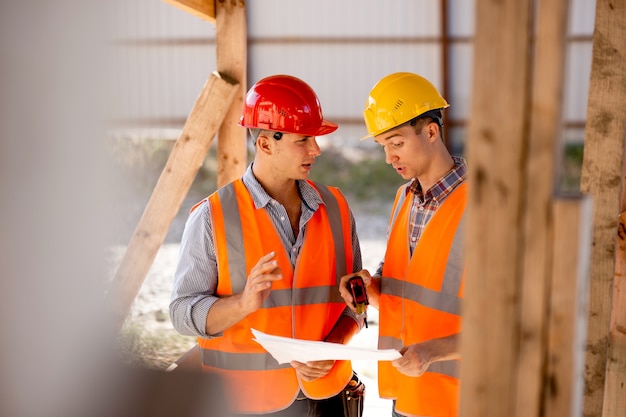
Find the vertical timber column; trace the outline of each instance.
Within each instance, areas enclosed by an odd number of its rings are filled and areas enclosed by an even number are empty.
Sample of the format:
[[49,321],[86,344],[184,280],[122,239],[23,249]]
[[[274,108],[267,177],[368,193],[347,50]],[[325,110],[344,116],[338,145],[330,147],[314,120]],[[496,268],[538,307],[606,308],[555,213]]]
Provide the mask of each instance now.
[[543,389],[544,399],[542,417],[582,417],[584,385],[584,365],[587,313],[587,299],[592,228],[592,198],[588,196],[573,196],[571,197],[557,197],[553,204],[553,228],[554,232],[552,269],[551,273],[550,304],[548,319],[547,354],[545,382]]
[[[614,278],[612,311],[610,323],[608,359],[606,371],[606,378],[602,417],[614,417],[623,416],[626,410],[626,211],[622,211],[619,220],[615,273]],[[626,210],[623,201],[622,208]],[[622,194],[622,201],[626,197]]]
[[[626,76],[626,1],[597,0],[587,115],[581,185],[581,192],[591,194],[594,200],[594,221],[592,258],[590,275],[589,312],[585,377],[584,417],[615,417],[624,415],[624,409],[616,410],[616,404],[623,403],[625,387],[614,386],[617,380],[607,378],[607,367],[613,371],[619,369],[619,360],[623,371],[626,358],[620,357],[615,364],[615,347],[609,344],[609,331],[615,270],[615,260],[624,152],[624,142],[626,135]],[[621,398],[614,397],[620,392]]]
[[470,191],[468,204],[466,242],[466,282],[463,315],[461,382],[461,417],[498,417],[514,415],[515,403],[519,321],[519,295],[523,261],[523,243],[522,238],[525,183],[526,144],[529,128],[529,59],[532,0],[505,0],[501,1],[477,0],[473,92],[467,151]]
[[553,197],[555,186],[555,153],[560,147],[563,93],[567,24],[569,0],[540,1],[537,5],[536,31],[532,64],[532,74],[542,74],[531,78],[530,121],[525,176],[523,258],[522,280],[519,288],[520,318],[519,358],[516,365],[517,379],[515,417],[533,417],[541,408],[546,352],[547,314],[553,250],[552,235],[554,226]]
[[612,308],[609,333],[609,345],[603,408],[603,417],[616,417],[624,413],[626,409],[626,153],[623,159],[621,199],[620,204],[620,212],[618,228],[618,235],[615,260],[615,267]]
[[246,72],[247,66],[247,42],[246,9],[244,0],[215,0],[216,14],[216,45],[217,71],[237,81],[239,85],[239,89],[218,132],[217,153],[217,186],[220,187],[241,176],[244,172],[247,164],[246,141],[246,130],[238,125],[243,103],[243,98],[247,88]]

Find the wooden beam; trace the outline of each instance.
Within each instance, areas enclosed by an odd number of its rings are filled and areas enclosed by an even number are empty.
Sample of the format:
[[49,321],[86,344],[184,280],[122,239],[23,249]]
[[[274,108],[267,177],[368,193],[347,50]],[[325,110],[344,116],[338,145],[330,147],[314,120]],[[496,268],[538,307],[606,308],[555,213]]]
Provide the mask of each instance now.
[[183,10],[188,13],[192,14],[200,18],[208,21],[214,24],[216,23],[215,0],[163,0],[164,2],[172,5]]
[[219,0],[216,5],[216,40],[217,70],[222,73],[239,82],[239,87],[221,126],[218,133],[217,152],[217,184],[219,188],[244,174],[247,164],[246,129],[238,126],[242,110],[244,96],[246,91],[247,51],[247,33],[245,0],[229,1]]
[[548,321],[547,358],[544,388],[544,411],[538,415],[546,417],[581,417],[584,389],[584,364],[587,316],[587,296],[592,227],[592,199],[588,196],[577,198],[562,198],[555,201],[553,207],[554,228],[553,255]]
[[[620,214],[617,235],[615,262],[615,269],[612,299],[612,307],[609,330],[609,339],[603,408],[603,417],[616,417],[622,415],[626,409],[626,155],[624,153],[621,182]],[[624,3],[620,2],[618,13],[622,13],[621,24],[611,30],[618,30],[622,38],[626,37],[626,20],[624,16]],[[623,52],[624,43],[619,44]],[[626,65],[622,62],[622,68]]]
[[182,356],[168,367],[166,371],[174,371],[181,372],[179,371],[190,372],[202,372],[202,361],[200,349],[197,344]]
[[550,270],[552,263],[553,196],[556,180],[555,155],[561,144],[559,140],[561,128],[567,25],[569,0],[554,0],[537,4],[536,31],[532,64],[532,73],[542,75],[531,77],[530,116],[530,128],[525,162],[524,221],[522,251],[523,261],[520,287],[519,352],[515,372],[517,376],[515,417],[527,417],[536,415],[542,404],[542,389],[546,351],[547,313],[550,278]]
[[[584,413],[585,417],[616,417],[623,414],[623,409],[617,411],[613,406],[618,403],[608,404],[611,414],[603,414],[607,365],[609,354],[609,329],[611,318],[612,293],[614,285],[616,244],[626,129],[626,64],[626,1],[597,0],[587,114],[581,184],[582,193],[594,195],[594,229],[592,254],[586,365],[586,384]],[[611,387],[612,394],[620,391]],[[618,361],[625,362],[626,358],[622,357]],[[616,401],[606,398],[608,402]]]
[[623,416],[626,409],[626,211],[619,216],[618,237],[613,292],[612,311],[609,330],[609,344],[602,417],[614,417]]
[[[247,33],[245,1],[229,2],[221,0],[215,5],[216,27],[216,44],[217,68],[220,73],[227,75],[239,83],[230,106],[219,129],[217,147],[217,184],[218,188],[243,175],[247,166],[246,130],[238,125],[241,114],[247,81]],[[195,346],[187,352],[168,369],[173,371],[190,370],[194,371],[201,370],[201,358],[199,348]]]
[[531,24],[531,1],[505,1],[477,0],[472,115],[468,128],[467,155],[468,159],[470,192],[467,211],[466,280],[461,348],[463,358],[461,367],[462,383],[460,411],[462,417],[497,417],[514,415],[516,374],[515,364],[519,334],[519,288],[522,270],[522,247],[524,180],[526,145],[529,128],[529,44]]
[[197,173],[205,158],[211,143],[237,90],[239,85],[215,72],[210,75],[193,108],[162,172],[149,201],[136,228],[107,294],[107,302],[113,314],[113,326],[119,331],[166,235],[171,223],[179,209]]

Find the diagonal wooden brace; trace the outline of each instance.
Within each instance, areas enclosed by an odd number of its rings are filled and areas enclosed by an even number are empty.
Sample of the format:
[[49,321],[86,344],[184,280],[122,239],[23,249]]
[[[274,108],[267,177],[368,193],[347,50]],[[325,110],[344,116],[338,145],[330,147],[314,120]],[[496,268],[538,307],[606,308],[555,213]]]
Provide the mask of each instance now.
[[106,296],[106,301],[113,315],[113,330],[119,331],[164,240],[170,226],[192,184],[194,179],[208,152],[210,146],[238,90],[238,82],[226,78],[214,71],[208,79],[196,102],[169,157],[131,239]]

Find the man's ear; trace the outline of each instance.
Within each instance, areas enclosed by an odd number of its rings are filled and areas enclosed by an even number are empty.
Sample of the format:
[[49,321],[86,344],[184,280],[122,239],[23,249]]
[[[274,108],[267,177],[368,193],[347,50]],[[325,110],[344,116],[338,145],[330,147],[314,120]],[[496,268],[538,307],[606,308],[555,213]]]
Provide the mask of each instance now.
[[270,154],[272,151],[271,147],[272,139],[268,137],[265,133],[260,133],[258,137],[257,138],[256,146],[257,146],[258,151],[262,152],[266,154]]
[[432,121],[428,123],[426,127],[428,140],[431,142],[433,142],[439,138],[441,133],[440,129],[441,129],[438,123],[434,121]]

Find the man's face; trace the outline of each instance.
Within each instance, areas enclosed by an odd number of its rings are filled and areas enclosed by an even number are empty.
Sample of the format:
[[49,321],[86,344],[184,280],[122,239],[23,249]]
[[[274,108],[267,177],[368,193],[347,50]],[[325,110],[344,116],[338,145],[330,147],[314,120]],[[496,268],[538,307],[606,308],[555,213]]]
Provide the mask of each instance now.
[[308,179],[313,164],[317,156],[321,155],[321,150],[314,136],[307,136],[291,133],[284,133],[279,141],[272,138],[272,149],[275,167],[287,177],[291,179]]
[[418,121],[418,126],[411,126],[407,124],[376,136],[374,140],[384,148],[386,163],[390,164],[402,178],[409,180],[413,178],[418,178],[420,174],[426,171],[432,150],[428,136],[428,124]]

